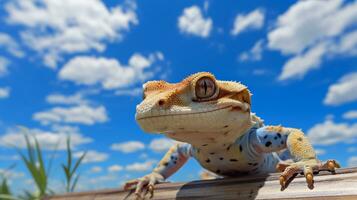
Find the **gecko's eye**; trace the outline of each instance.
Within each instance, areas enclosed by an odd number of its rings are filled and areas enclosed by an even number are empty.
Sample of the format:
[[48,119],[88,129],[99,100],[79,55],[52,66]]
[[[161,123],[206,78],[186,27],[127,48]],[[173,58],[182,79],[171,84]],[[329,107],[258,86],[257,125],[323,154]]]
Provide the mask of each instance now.
[[215,93],[216,89],[215,81],[208,77],[202,77],[204,78],[200,78],[196,83],[195,90],[196,95],[199,99],[203,99],[212,97]]

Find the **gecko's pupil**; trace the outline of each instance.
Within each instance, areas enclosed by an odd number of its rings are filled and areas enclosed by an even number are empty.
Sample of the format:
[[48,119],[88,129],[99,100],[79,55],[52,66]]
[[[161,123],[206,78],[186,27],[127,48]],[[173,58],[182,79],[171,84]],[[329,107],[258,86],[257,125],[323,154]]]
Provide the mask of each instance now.
[[216,88],[215,83],[211,78],[207,77],[202,77],[204,78],[201,78],[197,81],[195,90],[196,94],[197,97],[201,99],[208,98],[214,95],[215,93]]

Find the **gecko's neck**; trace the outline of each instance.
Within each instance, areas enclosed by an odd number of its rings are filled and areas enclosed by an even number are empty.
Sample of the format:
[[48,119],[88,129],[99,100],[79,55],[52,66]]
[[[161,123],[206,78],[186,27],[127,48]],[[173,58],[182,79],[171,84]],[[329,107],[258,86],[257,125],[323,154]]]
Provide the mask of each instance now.
[[193,147],[198,148],[203,150],[206,149],[211,151],[214,149],[220,149],[227,148],[231,145],[235,143],[237,139],[243,135],[253,127],[255,123],[246,123],[244,126],[238,127],[231,126],[223,127],[223,129],[219,131],[213,132],[188,131],[166,133],[167,136],[175,140],[191,144]]

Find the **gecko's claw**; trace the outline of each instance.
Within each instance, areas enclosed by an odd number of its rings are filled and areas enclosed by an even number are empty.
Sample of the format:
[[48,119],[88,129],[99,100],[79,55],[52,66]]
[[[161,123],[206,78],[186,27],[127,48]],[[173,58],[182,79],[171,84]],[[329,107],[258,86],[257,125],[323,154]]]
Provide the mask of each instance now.
[[280,180],[281,190],[283,190],[287,187],[290,182],[295,176],[299,171],[299,168],[296,166],[291,165],[291,166],[286,167],[282,173],[279,179]]
[[333,160],[329,160],[327,161],[326,162],[326,163],[322,165],[322,168],[327,170],[331,172],[331,173],[335,173],[335,169],[338,168],[340,168],[340,165],[337,161]]
[[339,163],[334,160],[329,160],[322,164],[319,160],[315,159],[310,159],[312,160],[301,161],[289,164],[283,163],[279,163],[276,167],[277,171],[282,171],[282,173],[279,179],[280,185],[281,185],[281,189],[284,190],[297,174],[301,173],[305,176],[307,185],[309,189],[313,189],[314,187],[314,182],[313,175],[314,173],[318,173],[320,171],[329,171],[333,173],[335,173],[335,169],[340,167]]
[[145,176],[141,178],[129,181],[124,185],[124,190],[133,189],[135,189],[135,195],[137,200],[145,199],[146,196],[149,192],[150,194],[150,198],[152,198],[154,194],[154,185],[160,182],[164,182],[164,178],[161,174],[153,172],[152,173]]
[[150,194],[150,198],[149,196],[150,199],[153,198],[154,194],[154,185],[150,184],[148,187],[148,190]]
[[313,189],[314,187],[313,183],[314,185],[313,174],[312,173],[308,173],[306,174],[305,175],[306,181],[309,189]]

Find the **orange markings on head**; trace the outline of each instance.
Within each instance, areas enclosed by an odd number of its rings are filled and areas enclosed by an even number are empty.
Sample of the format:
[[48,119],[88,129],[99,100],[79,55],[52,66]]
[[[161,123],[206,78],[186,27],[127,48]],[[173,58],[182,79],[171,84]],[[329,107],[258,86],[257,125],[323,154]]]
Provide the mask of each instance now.
[[279,125],[280,126],[268,126],[266,127],[266,131],[280,133],[284,132],[283,131],[283,127]]
[[[147,82],[144,86],[144,98],[148,96],[152,96],[152,98],[156,98],[156,96],[161,96],[157,100],[159,106],[165,107],[169,107],[173,105],[183,106],[187,106],[193,101],[204,101],[208,103],[215,103],[219,99],[224,98],[228,98],[242,102],[249,103],[247,104],[251,105],[251,94],[247,88],[247,87],[242,84],[236,82],[224,81],[219,81],[215,79],[214,75],[208,72],[201,72],[190,75],[186,78],[180,82],[172,84],[162,80],[158,81],[151,81]],[[195,88],[197,81],[205,77],[209,78],[215,81],[217,93],[210,98],[198,100],[196,96],[196,88]]]

